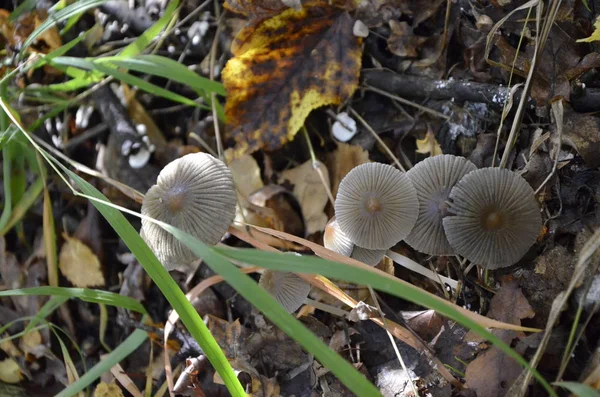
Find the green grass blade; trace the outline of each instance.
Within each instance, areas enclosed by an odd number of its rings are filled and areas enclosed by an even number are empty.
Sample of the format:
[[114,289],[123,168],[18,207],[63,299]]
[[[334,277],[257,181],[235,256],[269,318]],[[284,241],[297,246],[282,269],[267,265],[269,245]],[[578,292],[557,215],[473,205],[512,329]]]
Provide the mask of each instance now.
[[200,94],[214,92],[220,95],[224,96],[226,92],[222,84],[203,77],[192,71],[182,64],[169,58],[157,55],[137,55],[139,56],[127,58],[122,56],[107,57],[95,59],[93,63],[108,63],[113,64],[119,67],[169,79],[188,86],[192,88]]
[[483,327],[460,312],[449,307],[441,302],[433,296],[410,284],[401,282],[393,277],[387,277],[381,274],[375,269],[364,269],[311,256],[302,256],[287,254],[266,252],[253,249],[235,249],[223,247],[215,247],[214,250],[228,258],[269,269],[321,275],[332,278],[354,283],[360,285],[370,285],[376,289],[407,300],[434,310],[458,322],[494,344],[506,354],[517,361],[525,368],[530,370],[543,387],[547,390],[550,395],[556,396],[550,385],[539,372],[531,367],[528,362],[501,340]]
[[9,16],[9,21],[15,21],[23,14],[27,12],[29,12],[35,8],[36,2],[38,0],[24,0]]
[[83,288],[70,288],[42,286],[44,287],[37,287],[0,291],[0,297],[9,296],[35,296],[39,295],[60,296],[70,298],[76,298],[93,303],[103,303],[108,305],[120,307],[143,314],[147,313],[145,309],[141,303],[133,298],[106,291]]
[[304,348],[311,353],[357,396],[380,396],[379,390],[350,364],[326,345],[296,319],[284,310],[276,300],[247,275],[243,273],[223,256],[190,235],[174,227],[161,224],[162,227],[172,234],[206,262],[211,269],[219,274],[239,293],[257,308],[284,332],[294,339]]
[[167,25],[173,16],[179,4],[179,0],[170,1],[162,16],[149,28],[131,43],[124,48],[119,54],[124,57],[130,57],[135,56],[143,52],[148,46],[160,33]]
[[[198,343],[209,360],[224,381],[230,393],[234,396],[246,396],[245,392],[218,344],[192,305],[186,298],[182,291],[128,221],[119,211],[105,204],[92,200],[94,205],[105,218],[139,261],[177,313],[188,330]],[[60,163],[56,162],[75,182],[82,192],[104,202],[109,202],[107,198],[91,185],[76,174],[67,169]]]
[[109,370],[116,364],[123,360],[139,347],[147,338],[147,333],[142,330],[135,330],[132,334],[107,356],[81,376],[79,380],[71,384],[65,389],[56,395],[55,397],[72,397],[83,390]]
[[106,2],[108,0],[80,0],[70,5],[51,15],[36,29],[32,32],[24,42],[21,49],[20,56],[21,60],[25,56],[26,50],[33,42],[48,29],[65,20],[84,12],[89,9],[94,8]]
[[596,390],[589,386],[585,384],[574,382],[562,381],[564,382],[556,382],[553,384],[565,388],[578,397],[600,397],[600,393]]
[[31,320],[25,329],[25,333],[30,332],[28,331],[42,322],[49,316],[59,307],[70,298],[66,296],[52,296],[42,307],[39,311]]
[[74,67],[87,70],[100,72],[111,76],[128,84],[139,88],[154,95],[163,97],[172,101],[177,102],[191,106],[199,106],[199,104],[190,99],[174,93],[127,73],[121,71],[116,68],[105,63],[98,63],[90,61],[91,60],[72,57],[58,57],[54,59],[53,64],[55,64]]
[[15,225],[27,212],[39,197],[43,189],[43,179],[40,175],[27,190],[24,194],[23,197],[14,207],[7,222],[2,226],[0,226],[0,236],[4,235],[15,226]]
[[2,166],[4,185],[4,207],[1,215],[0,216],[0,229],[4,229],[9,220],[12,213],[12,203],[11,180],[11,176],[12,156],[13,158],[12,152],[14,149],[13,145],[9,144],[3,149],[3,168]]

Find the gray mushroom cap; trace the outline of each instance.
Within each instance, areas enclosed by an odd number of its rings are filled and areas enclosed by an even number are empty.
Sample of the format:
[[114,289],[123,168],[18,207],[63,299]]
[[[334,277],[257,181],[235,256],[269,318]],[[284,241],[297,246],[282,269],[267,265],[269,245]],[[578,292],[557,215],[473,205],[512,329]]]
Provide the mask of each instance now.
[[265,270],[258,283],[267,291],[290,313],[294,312],[304,303],[310,292],[311,285],[294,273]]
[[330,219],[325,228],[323,237],[324,243],[324,247],[342,255],[346,256],[350,256],[352,252],[355,245],[341,230],[335,216]]
[[469,173],[455,185],[450,194],[449,215],[443,219],[443,225],[449,242],[456,252],[469,260],[486,268],[493,269],[509,266],[517,262],[535,242],[541,228],[541,216],[533,190],[523,178],[515,173],[505,169],[493,168],[484,168]]
[[370,266],[375,266],[379,264],[379,263],[384,257],[387,250],[371,250],[357,246],[355,246],[350,257]]
[[364,248],[376,250],[388,249],[406,237],[412,229],[416,221],[418,213],[418,201],[416,191],[410,179],[402,172],[389,165],[378,163],[366,163],[353,168],[340,183],[335,203],[335,210],[336,218],[342,231],[357,245]]
[[448,207],[446,202],[453,186],[468,173],[477,169],[475,165],[465,158],[452,155],[440,155],[424,159],[406,173],[411,180],[416,190],[419,202],[419,214],[415,226],[405,241],[416,250],[431,255],[453,255],[454,251],[447,239],[443,226],[442,219],[446,216]]
[[[174,226],[194,236],[206,244],[213,245],[220,241],[234,219],[237,199],[232,175],[225,163],[206,153],[192,153],[184,156],[168,164],[159,174],[156,185],[152,186],[145,195],[141,210],[142,214]],[[142,220],[142,228],[140,234],[167,270],[188,265],[197,258],[191,251],[168,232],[150,221]]]

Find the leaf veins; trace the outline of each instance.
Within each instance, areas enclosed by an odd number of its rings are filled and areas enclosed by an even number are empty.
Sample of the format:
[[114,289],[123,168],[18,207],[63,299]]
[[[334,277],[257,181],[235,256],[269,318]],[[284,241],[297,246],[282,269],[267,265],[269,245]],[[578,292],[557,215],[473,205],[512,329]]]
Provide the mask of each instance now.
[[223,72],[223,81],[228,94],[225,110],[228,124],[227,132],[236,142],[236,154],[247,153],[262,149],[269,151],[277,149],[293,138],[310,112],[314,109],[325,105],[341,103],[352,95],[357,86],[361,63],[361,39],[352,34],[354,20],[345,10],[325,4],[318,4],[298,10],[289,9],[274,17],[260,21],[241,30],[233,44],[232,52],[235,56],[227,64]]

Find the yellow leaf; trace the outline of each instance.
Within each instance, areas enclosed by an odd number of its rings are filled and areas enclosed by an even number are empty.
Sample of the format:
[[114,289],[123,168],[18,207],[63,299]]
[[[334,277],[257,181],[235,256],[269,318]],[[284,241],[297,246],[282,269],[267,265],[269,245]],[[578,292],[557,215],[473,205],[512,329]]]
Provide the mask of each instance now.
[[7,359],[0,361],[0,381],[6,383],[13,384],[18,383],[22,379],[22,375],[19,367],[16,361],[11,358],[7,358]]
[[423,154],[431,154],[432,158],[434,156],[443,154],[442,150],[434,135],[431,131],[428,131],[424,139],[421,140],[417,139],[416,142],[417,148],[416,152]]
[[94,392],[94,397],[124,397],[122,390],[114,383],[109,384],[102,382],[96,388]]
[[591,36],[590,36],[586,38],[578,39],[577,42],[587,42],[600,41],[600,18],[598,18],[594,24],[595,29]]
[[59,265],[61,272],[74,286],[82,288],[96,286],[104,286],[105,282],[100,263],[96,255],[91,251],[89,247],[76,238],[63,235],[66,240],[61,249],[59,257]]
[[227,121],[227,134],[237,142],[236,154],[250,153],[259,149],[270,150],[278,149],[294,137],[312,110],[325,105],[342,103],[353,94],[357,86],[361,63],[361,38],[352,35],[354,19],[346,10],[326,4],[314,3],[299,10],[288,9],[272,18],[253,23],[239,32],[232,45],[232,51],[235,57],[229,60],[223,72],[223,82],[228,94],[225,109]]

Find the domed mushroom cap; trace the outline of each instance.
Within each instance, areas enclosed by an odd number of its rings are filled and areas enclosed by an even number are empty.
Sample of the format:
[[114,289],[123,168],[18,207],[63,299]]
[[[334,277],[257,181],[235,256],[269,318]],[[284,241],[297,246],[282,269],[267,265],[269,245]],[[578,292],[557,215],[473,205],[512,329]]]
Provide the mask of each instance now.
[[361,247],[374,250],[388,249],[407,236],[415,224],[418,213],[418,201],[416,191],[410,179],[402,172],[389,165],[378,163],[366,163],[353,168],[340,183],[335,203],[335,214],[341,229],[355,244]]
[[266,290],[290,313],[294,312],[304,303],[310,292],[312,286],[294,273],[265,270],[258,283]]
[[423,160],[406,173],[411,180],[416,190],[419,202],[419,214],[415,226],[405,241],[416,250],[431,255],[453,255],[454,251],[447,240],[441,220],[447,215],[447,206],[446,202],[453,186],[468,173],[477,169],[475,165],[465,158],[451,155],[439,155]]
[[330,219],[325,228],[323,237],[324,243],[324,247],[342,255],[347,256],[351,255],[354,247],[354,243],[342,232],[336,219],[335,216]]
[[375,266],[379,264],[379,263],[384,257],[387,250],[371,250],[367,249],[357,246],[355,246],[350,257],[364,263],[370,266]]
[[[184,156],[168,164],[159,174],[156,185],[152,186],[145,195],[141,210],[142,214],[174,226],[192,235],[207,244],[213,245],[220,241],[235,217],[236,197],[232,174],[223,162],[206,153],[192,153]],[[140,234],[166,268],[171,270],[180,265],[186,265],[198,258],[190,250],[169,233],[154,223],[142,219],[142,228]]]
[[495,168],[485,168],[470,172],[452,188],[449,198],[451,201],[448,216],[443,219],[443,225],[449,242],[456,252],[473,262],[489,269],[494,269],[509,266],[517,262],[535,242],[541,226],[541,217],[533,190],[522,177],[508,170]]

